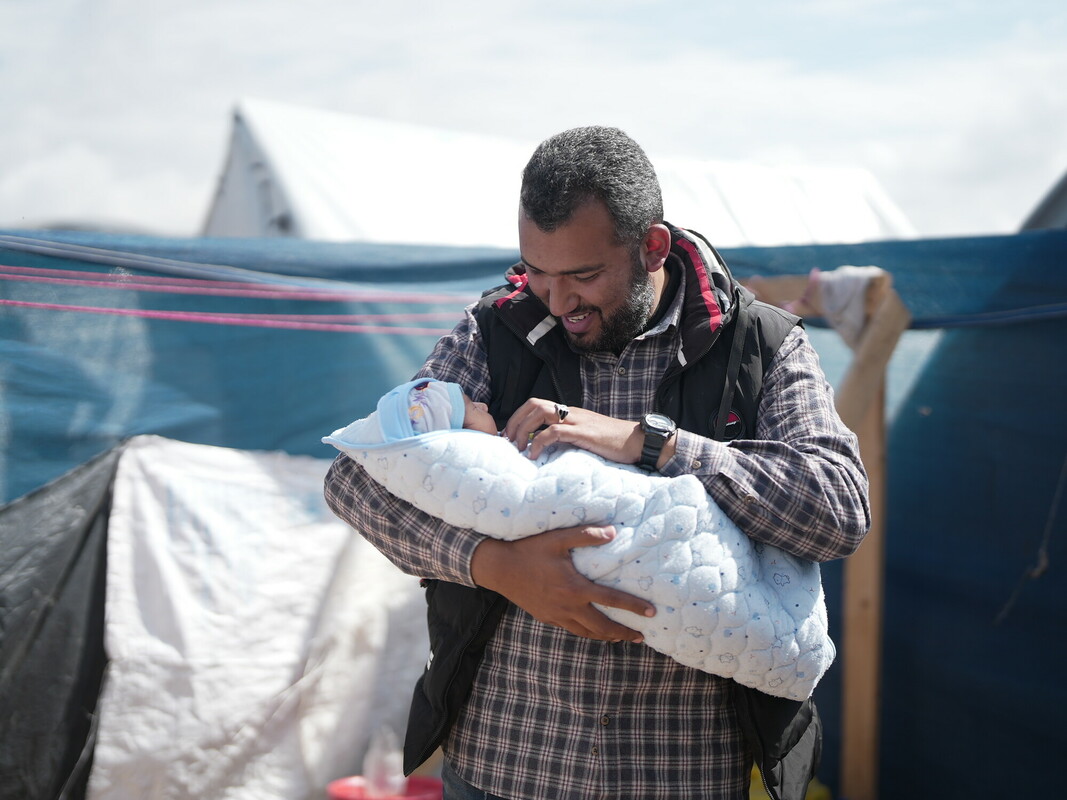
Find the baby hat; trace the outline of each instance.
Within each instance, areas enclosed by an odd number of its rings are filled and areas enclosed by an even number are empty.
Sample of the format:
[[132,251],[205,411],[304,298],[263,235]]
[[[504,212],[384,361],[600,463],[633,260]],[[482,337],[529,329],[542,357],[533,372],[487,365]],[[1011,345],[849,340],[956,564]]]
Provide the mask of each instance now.
[[[464,404],[461,397],[458,401],[454,400],[452,389],[458,389],[457,384],[434,381],[425,381],[414,386],[408,393],[408,416],[415,433],[425,433],[429,431],[456,428],[463,428]],[[459,411],[458,422],[454,419],[457,407]]]
[[378,404],[379,422],[386,441],[391,441],[435,430],[462,429],[465,412],[462,391],[458,384],[439,381],[431,378],[422,378],[399,386],[382,397]]

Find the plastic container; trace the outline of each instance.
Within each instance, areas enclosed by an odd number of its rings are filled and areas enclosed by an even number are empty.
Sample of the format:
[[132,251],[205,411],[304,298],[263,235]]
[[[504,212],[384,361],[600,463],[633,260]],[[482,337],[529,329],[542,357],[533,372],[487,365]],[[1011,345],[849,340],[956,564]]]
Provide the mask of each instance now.
[[[380,797],[377,800],[441,800],[443,793],[442,783],[440,779],[432,777],[415,775],[408,778],[406,788],[403,794]],[[370,796],[366,794],[365,779],[361,776],[352,776],[330,782],[327,786],[327,794],[330,800],[365,800]]]

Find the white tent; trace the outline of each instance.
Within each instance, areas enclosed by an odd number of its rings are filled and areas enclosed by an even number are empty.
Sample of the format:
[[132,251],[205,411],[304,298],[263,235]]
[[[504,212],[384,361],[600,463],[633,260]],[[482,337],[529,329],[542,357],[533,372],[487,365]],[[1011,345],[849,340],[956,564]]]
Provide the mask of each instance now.
[[[204,236],[286,236],[329,241],[516,247],[517,198],[521,171],[536,143],[504,140],[257,100],[244,100],[236,108],[228,156],[203,229]],[[697,229],[721,246],[839,243],[915,237],[914,229],[868,171],[851,167],[786,168],[752,164],[666,158],[650,153],[662,183],[667,219]]]

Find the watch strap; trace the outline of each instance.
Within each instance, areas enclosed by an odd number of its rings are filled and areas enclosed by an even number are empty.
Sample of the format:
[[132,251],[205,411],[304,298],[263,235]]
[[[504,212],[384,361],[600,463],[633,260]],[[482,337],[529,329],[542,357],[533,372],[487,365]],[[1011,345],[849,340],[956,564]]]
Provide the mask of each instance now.
[[644,439],[641,456],[638,466],[647,471],[656,471],[658,460],[667,438],[660,434],[650,431],[646,431],[644,435]]

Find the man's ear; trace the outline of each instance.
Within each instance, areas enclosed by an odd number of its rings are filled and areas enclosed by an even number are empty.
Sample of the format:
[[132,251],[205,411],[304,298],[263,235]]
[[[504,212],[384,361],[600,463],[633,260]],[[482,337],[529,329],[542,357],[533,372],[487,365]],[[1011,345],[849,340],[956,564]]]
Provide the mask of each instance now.
[[671,235],[665,224],[657,223],[651,226],[645,236],[643,243],[645,254],[645,268],[650,273],[654,273],[662,268],[670,252],[671,242]]

